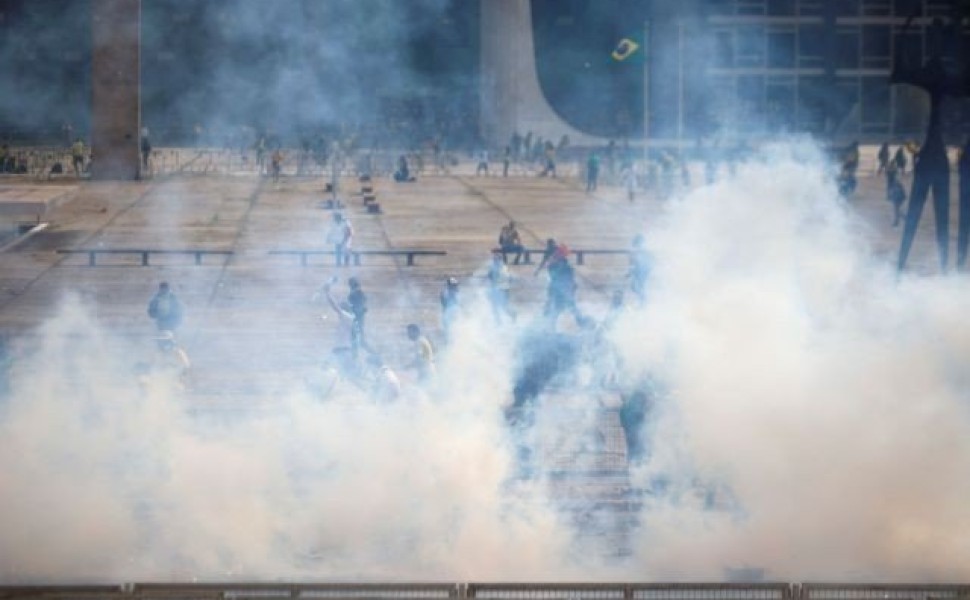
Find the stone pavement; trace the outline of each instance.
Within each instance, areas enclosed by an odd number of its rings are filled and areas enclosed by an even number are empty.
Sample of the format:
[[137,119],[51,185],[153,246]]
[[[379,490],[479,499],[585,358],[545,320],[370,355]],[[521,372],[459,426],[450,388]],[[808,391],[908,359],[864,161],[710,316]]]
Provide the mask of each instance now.
[[[415,266],[406,266],[404,257],[364,257],[361,267],[335,268],[330,257],[314,257],[303,267],[296,256],[269,255],[270,250],[324,248],[331,212],[320,207],[326,197],[322,178],[285,178],[278,183],[251,175],[187,175],[124,183],[85,182],[70,188],[50,187],[50,193],[69,194],[45,214],[52,226],[0,256],[0,327],[7,336],[30,338],[37,326],[55,313],[64,295],[73,291],[89,305],[123,352],[152,352],[154,331],[145,308],[159,281],[169,280],[186,306],[188,316],[178,336],[194,361],[189,391],[198,406],[218,411],[272,410],[272,396],[306,375],[343,338],[325,306],[310,302],[317,287],[333,274],[342,278],[335,288],[343,297],[347,276],[358,276],[369,297],[368,337],[392,366],[406,361],[405,323],[418,322],[440,343],[438,293],[446,276],[460,277],[467,294],[483,282],[468,278],[485,264],[502,225],[515,219],[527,246],[540,248],[547,237],[556,237],[574,248],[600,247],[622,249],[662,211],[662,201],[648,196],[629,204],[621,187],[604,185],[590,196],[576,178],[476,177],[460,169],[458,174],[426,177],[413,184],[397,184],[383,177],[372,182],[383,214],[366,214],[355,178],[343,177],[340,195],[355,229],[357,249],[423,248],[448,251],[445,257],[417,257]],[[617,398],[600,398],[587,430],[570,444],[539,445],[537,451],[553,492],[568,512],[575,499],[573,519],[581,536],[585,528],[599,536],[606,521],[612,547],[622,554],[639,509],[636,491],[631,490]],[[866,221],[876,257],[893,263],[900,233],[890,227],[890,206],[884,199],[882,179],[863,174],[858,195],[849,204]],[[625,256],[591,256],[578,270],[581,304],[594,315],[602,314],[610,292],[624,286]],[[206,256],[198,267],[191,256],[154,255],[149,266],[141,266],[141,256],[101,256],[97,267],[88,267],[87,256],[58,254],[56,250],[74,248],[210,249],[234,251],[232,257]],[[526,265],[511,268],[516,278],[512,301],[523,318],[542,309],[545,283]],[[932,220],[926,213],[912,256],[913,271],[935,273]],[[590,411],[576,392],[559,390],[542,399],[555,410],[544,413],[546,419],[570,419],[571,411]]]
[[[332,213],[319,207],[326,197],[321,178],[284,178],[279,184],[253,176],[185,176],[126,183],[85,182],[72,187],[48,186],[48,196],[57,196],[47,212],[50,228],[0,256],[0,325],[9,334],[27,333],[51,315],[64,293],[73,291],[94,304],[99,321],[119,336],[140,339],[153,333],[144,306],[160,280],[170,281],[188,309],[180,337],[195,362],[201,389],[205,373],[228,369],[241,388],[259,386],[259,381],[286,380],[311,365],[334,344],[333,320],[320,319],[327,307],[309,302],[316,288],[333,273],[343,279],[334,289],[343,296],[346,276],[358,276],[369,297],[368,338],[393,362],[404,350],[403,326],[413,320],[438,337],[438,293],[446,276],[458,276],[467,292],[484,282],[466,279],[487,262],[501,225],[515,219],[527,246],[541,247],[547,237],[555,237],[573,248],[598,247],[622,249],[662,210],[662,202],[650,196],[628,204],[619,186],[604,186],[594,195],[587,195],[576,178],[478,177],[466,174],[423,177],[416,183],[400,184],[378,177],[373,184],[384,214],[366,214],[356,178],[343,177],[340,192],[355,228],[357,249],[423,248],[448,251],[445,257],[416,257],[416,266],[406,267],[404,257],[364,257],[361,267],[335,268],[330,257],[316,256],[301,268],[298,257],[269,255],[272,249],[326,249],[324,238]],[[867,221],[876,257],[893,261],[900,231],[890,228],[890,205],[883,200],[883,179],[863,174],[852,207]],[[597,314],[612,290],[623,287],[626,259],[622,256],[590,256],[578,269],[581,302]],[[140,256],[100,256],[98,267],[87,267],[87,256],[55,253],[64,248],[232,249],[233,257],[207,256],[198,267],[191,256],[153,255],[149,267],[140,266]],[[540,310],[545,283],[527,266],[516,266],[513,302],[523,314]],[[931,215],[926,211],[910,263],[914,272],[933,273],[936,269]],[[46,186],[26,186],[27,196]],[[218,387],[224,378],[213,375],[212,387]],[[951,227],[956,238],[955,207]]]

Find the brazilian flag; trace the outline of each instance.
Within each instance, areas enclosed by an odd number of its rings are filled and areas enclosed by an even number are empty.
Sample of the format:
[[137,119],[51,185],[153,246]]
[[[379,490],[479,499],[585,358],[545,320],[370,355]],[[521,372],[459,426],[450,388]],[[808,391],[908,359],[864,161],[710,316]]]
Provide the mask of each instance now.
[[612,52],[611,55],[614,61],[621,62],[626,61],[638,54],[642,43],[635,38],[631,36],[629,37],[625,37],[619,40]]

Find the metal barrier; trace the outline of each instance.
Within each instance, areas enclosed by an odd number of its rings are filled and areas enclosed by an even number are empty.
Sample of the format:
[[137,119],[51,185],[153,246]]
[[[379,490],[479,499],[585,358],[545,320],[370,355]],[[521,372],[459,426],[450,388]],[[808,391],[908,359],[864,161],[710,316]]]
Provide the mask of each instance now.
[[58,586],[53,585],[49,586],[0,586],[0,599],[5,600],[93,600],[118,598],[124,596],[125,592],[122,586],[102,585],[82,585],[78,586],[68,585]]
[[231,256],[235,252],[231,250],[214,250],[192,249],[178,250],[156,249],[57,249],[56,254],[88,254],[88,266],[97,266],[96,257],[101,254],[120,255],[141,255],[141,266],[150,266],[149,257],[153,254],[163,254],[194,255],[196,265],[201,267],[203,255],[216,255]]
[[443,600],[460,597],[460,588],[458,584],[294,584],[253,583],[224,584],[133,584],[130,589],[132,596],[147,600],[182,600],[205,599],[235,600],[285,598],[289,599],[302,598],[324,598],[330,600]]
[[962,600],[970,598],[970,584],[935,585],[929,584],[876,584],[703,583],[581,583],[436,583],[375,584],[228,583],[179,584],[141,583],[117,585],[43,586],[0,586],[0,600],[269,600],[273,599],[376,600],[438,600],[461,599],[500,600],[887,600]]
[[970,584],[939,585],[911,584],[843,584],[821,583],[805,583],[800,586],[800,600],[931,600],[964,599],[970,598]]
[[634,600],[791,600],[795,595],[795,588],[792,584],[777,582],[766,582],[764,583],[710,583],[688,584],[681,583],[659,584],[633,584],[629,586],[632,593],[630,597]]
[[794,587],[786,583],[736,583],[685,584],[671,583],[641,584],[554,584],[467,584],[465,597],[487,600],[792,600]]

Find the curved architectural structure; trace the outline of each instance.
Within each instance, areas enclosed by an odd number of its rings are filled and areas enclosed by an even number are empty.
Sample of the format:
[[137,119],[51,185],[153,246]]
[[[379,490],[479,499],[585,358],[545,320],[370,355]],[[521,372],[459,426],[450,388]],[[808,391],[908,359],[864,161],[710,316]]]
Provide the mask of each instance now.
[[530,131],[546,139],[558,139],[564,134],[569,136],[573,144],[601,143],[602,139],[584,134],[566,123],[550,106],[540,87],[536,65],[530,0],[488,0],[481,3],[481,99],[480,128],[487,142],[493,145],[505,144],[516,130],[523,135]]

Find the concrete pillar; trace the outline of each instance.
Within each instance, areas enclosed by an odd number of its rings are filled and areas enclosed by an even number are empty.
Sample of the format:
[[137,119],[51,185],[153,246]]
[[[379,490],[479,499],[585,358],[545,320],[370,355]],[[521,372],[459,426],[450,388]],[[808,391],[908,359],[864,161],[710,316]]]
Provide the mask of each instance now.
[[93,180],[133,180],[139,177],[140,86],[140,34],[141,0],[92,0],[92,103],[91,136],[92,158],[91,171]]
[[530,130],[546,139],[557,140],[564,134],[569,135],[573,145],[588,143],[597,139],[572,128],[551,108],[540,87],[536,65],[530,0],[481,0],[481,52],[480,125],[482,136],[491,146],[504,146],[516,130],[523,136]]

